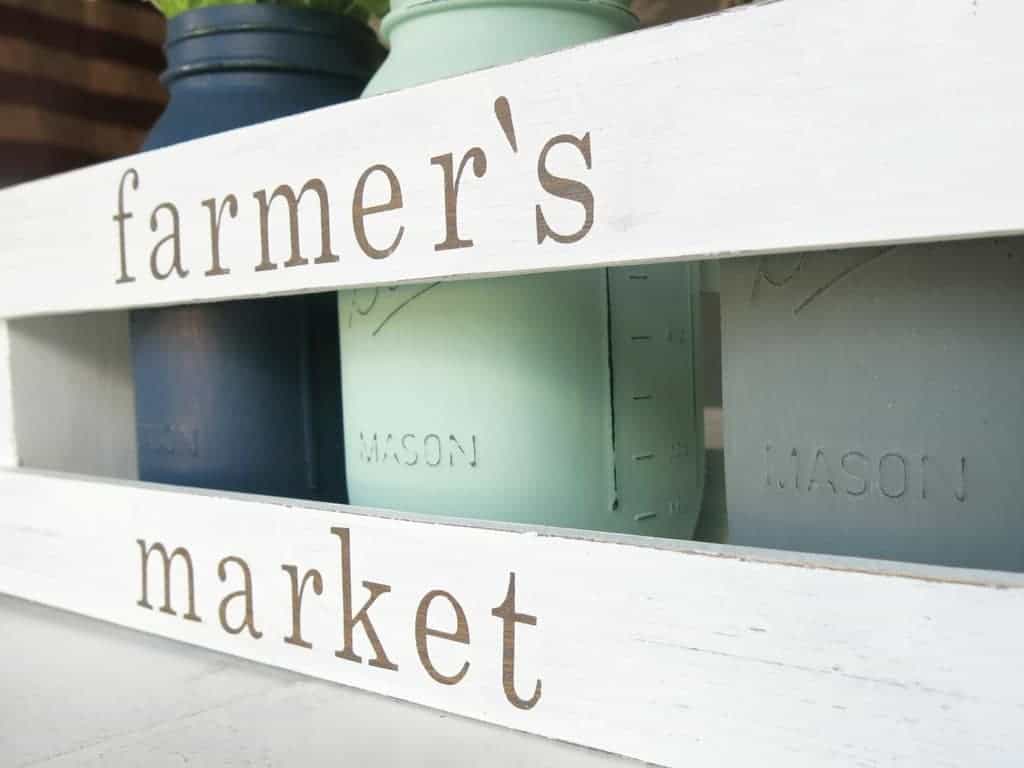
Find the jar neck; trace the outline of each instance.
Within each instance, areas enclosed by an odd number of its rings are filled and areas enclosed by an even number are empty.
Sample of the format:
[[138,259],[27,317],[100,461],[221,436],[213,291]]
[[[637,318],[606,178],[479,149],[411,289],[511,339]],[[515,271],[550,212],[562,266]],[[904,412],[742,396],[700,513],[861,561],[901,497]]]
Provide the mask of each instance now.
[[187,11],[168,20],[166,49],[167,67],[161,79],[169,87],[190,76],[240,72],[279,72],[341,78],[366,82],[383,59],[383,52],[372,31],[359,21],[343,15],[310,9],[261,4],[244,4],[207,7]]
[[169,104],[146,138],[143,149],[151,149],[358,98],[384,54],[372,31],[354,19],[321,11],[261,4],[208,7],[185,12],[169,20],[166,50],[168,66],[163,79],[170,93]]

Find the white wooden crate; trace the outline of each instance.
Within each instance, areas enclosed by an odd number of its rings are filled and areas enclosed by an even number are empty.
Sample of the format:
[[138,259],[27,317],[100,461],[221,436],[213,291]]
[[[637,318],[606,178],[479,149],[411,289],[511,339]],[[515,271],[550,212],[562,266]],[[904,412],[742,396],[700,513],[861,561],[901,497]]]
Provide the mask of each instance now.
[[[1022,116],[1024,61],[1018,42],[1024,7],[1018,0],[780,0],[610,40],[523,63],[215,136],[0,192],[0,462],[0,587],[1,591],[180,640],[519,729],[667,765],[764,761],[808,765],[1016,765],[1021,749],[1024,577],[680,543],[417,519],[366,510],[135,484],[134,419],[126,338],[127,309],[373,284],[862,245],[1024,233]],[[332,255],[318,265],[324,228],[311,192],[296,217],[304,264],[286,267],[290,246],[287,216],[278,207],[268,223],[269,258],[278,268],[262,269],[257,193],[289,184],[297,191],[315,177],[328,192]],[[562,233],[580,230],[583,205],[546,194],[537,179],[541,147],[563,133],[589,142],[590,165],[568,144],[550,153],[550,170],[583,181],[593,194],[593,226],[574,243],[537,242],[536,205]],[[353,191],[366,169],[386,163],[402,187],[402,207],[366,218],[367,237],[381,249],[402,232],[400,246],[387,258],[369,258],[353,232]],[[436,252],[447,220],[439,170],[430,158],[478,146],[488,155],[487,173],[464,182],[457,210],[460,231],[474,247]],[[369,666],[376,650],[361,626],[354,629],[356,661],[342,657],[341,532],[349,532],[354,610],[369,597],[363,580],[391,587],[369,610],[390,663]],[[140,605],[140,541],[187,548],[194,570],[197,621],[188,621],[183,558],[175,560],[175,616],[162,611],[158,567],[150,569],[150,609]],[[416,645],[419,600],[433,590],[449,591],[464,609],[469,643],[431,637]],[[243,557],[252,571],[257,637],[223,630],[217,605],[242,583],[238,563],[218,564],[227,556]],[[151,275],[150,251],[171,229],[166,202],[180,214],[184,277]],[[289,576],[282,564],[321,572],[322,596],[306,589],[300,621],[309,648],[282,641],[294,631]],[[207,200],[237,199],[238,216],[221,220],[219,270],[212,268]],[[426,625],[454,633],[455,616],[437,597]],[[390,191],[377,171],[365,203],[386,202]],[[462,681],[448,686],[430,677],[427,662],[448,677],[470,663]],[[121,262],[117,191],[124,190],[125,261]],[[502,619],[513,573],[517,622]],[[172,249],[167,243],[156,251],[156,271],[168,273]],[[515,677],[503,678],[515,640]],[[513,129],[497,118],[507,105]]]

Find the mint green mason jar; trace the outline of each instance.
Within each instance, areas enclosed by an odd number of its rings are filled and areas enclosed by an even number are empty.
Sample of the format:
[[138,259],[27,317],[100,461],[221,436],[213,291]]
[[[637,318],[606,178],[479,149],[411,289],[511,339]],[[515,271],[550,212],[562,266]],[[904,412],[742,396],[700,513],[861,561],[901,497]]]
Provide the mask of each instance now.
[[[697,368],[699,279],[696,266],[668,264],[342,291],[339,298],[345,450],[350,501],[354,504],[431,514],[681,538],[693,535],[703,488],[703,411]],[[381,29],[392,50],[363,95],[377,94],[554,51],[636,28],[626,0],[396,0]]]

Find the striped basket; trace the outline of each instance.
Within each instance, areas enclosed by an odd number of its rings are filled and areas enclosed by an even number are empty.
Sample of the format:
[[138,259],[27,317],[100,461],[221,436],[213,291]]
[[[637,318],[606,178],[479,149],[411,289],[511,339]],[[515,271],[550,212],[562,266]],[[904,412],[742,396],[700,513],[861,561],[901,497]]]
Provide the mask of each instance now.
[[162,111],[167,97],[157,78],[164,65],[162,49],[165,19],[145,3],[110,0],[0,0],[0,186],[64,171],[137,151],[148,129]]

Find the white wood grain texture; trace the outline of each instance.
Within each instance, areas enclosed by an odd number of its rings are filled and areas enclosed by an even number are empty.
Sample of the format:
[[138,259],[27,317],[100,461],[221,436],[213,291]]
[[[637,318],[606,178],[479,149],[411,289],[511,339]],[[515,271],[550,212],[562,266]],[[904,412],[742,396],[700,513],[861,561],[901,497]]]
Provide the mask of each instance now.
[[[247,128],[13,188],[0,194],[5,251],[0,260],[0,317],[187,302],[329,288],[681,258],[686,259],[1024,232],[1024,213],[1019,184],[1024,165],[1019,129],[1024,113],[1024,60],[1016,33],[1024,23],[1024,4],[1011,0],[783,0],[659,27],[516,64]],[[321,230],[314,200],[304,200],[299,231],[309,265],[256,273],[260,250],[256,192],[289,183],[297,190],[311,176],[322,179],[330,193],[334,263],[313,264]],[[587,171],[575,149],[559,146],[548,159],[551,171],[585,181],[596,198],[594,228],[577,244],[537,243],[535,204],[565,233],[580,227],[581,206],[544,193],[537,180],[540,149],[553,135],[591,135],[593,167]],[[404,208],[369,216],[366,231],[383,248],[405,227],[399,249],[388,258],[370,259],[358,248],[352,224],[353,189],[364,170],[380,162],[389,165],[400,179]],[[457,160],[473,145],[486,151],[488,166],[483,179],[466,170],[459,192],[459,235],[474,240],[474,247],[435,252],[445,233],[441,169],[429,159],[452,151]],[[168,210],[160,211],[155,234],[149,230],[152,211],[169,200],[180,209],[185,278],[154,279],[148,272],[151,248],[170,230]],[[238,218],[223,214],[221,260],[231,273],[210,278],[209,218],[201,200],[236,194]],[[135,283],[115,284],[119,269],[116,205],[119,180],[129,167],[139,171],[139,188],[125,193],[127,258]],[[288,257],[289,236],[282,209],[271,215],[270,252],[278,265]],[[493,113],[498,96],[508,97],[519,150],[513,153]],[[367,204],[385,202],[389,193],[379,173],[368,188]],[[160,269],[167,269],[169,246],[163,246]]]
[[11,363],[8,321],[0,319],[0,467],[14,467],[18,466],[14,423],[14,406],[12,394]]
[[134,397],[130,348],[129,311],[18,319],[8,322],[15,441],[20,465],[126,479],[138,478]]
[[184,765],[247,768],[289,766],[313,768],[409,766],[419,768],[626,768],[637,762],[458,717],[214,653],[0,595],[0,676],[4,684],[0,704],[0,755],[5,768],[138,768],[179,768]]
[[[619,537],[569,538],[560,535],[402,519],[347,508],[0,470],[0,591],[198,645],[485,721],[665,765],[914,766],[1017,766],[1024,746],[1021,631],[1024,627],[1024,576],[898,565]],[[345,526],[351,534],[353,578],[391,585],[369,612],[397,672],[335,658],[341,627],[339,544],[330,527]],[[139,607],[139,538],[188,548],[195,565],[198,623]],[[470,646],[430,639],[430,654],[438,667],[449,672],[470,661],[467,678],[452,688],[432,682],[420,664],[413,635],[418,600],[434,588],[452,592],[466,612]],[[516,625],[516,687],[527,696],[542,679],[542,699],[531,711],[508,704],[501,686],[501,624],[490,612],[504,599],[510,571],[516,574],[516,611],[538,617],[536,626]],[[217,562],[227,554],[244,557],[252,569],[258,638],[228,635],[217,623],[218,602],[242,580],[218,581]],[[321,570],[325,592],[319,598],[307,590],[302,633],[314,648],[306,650],[281,641],[291,630],[289,587],[282,563]],[[451,629],[454,617],[443,610],[431,615],[432,626]],[[372,656],[366,637],[356,628],[356,652]],[[186,592],[177,583],[175,600],[180,614]],[[355,608],[368,594],[356,586]],[[153,600],[162,589],[154,569]]]

